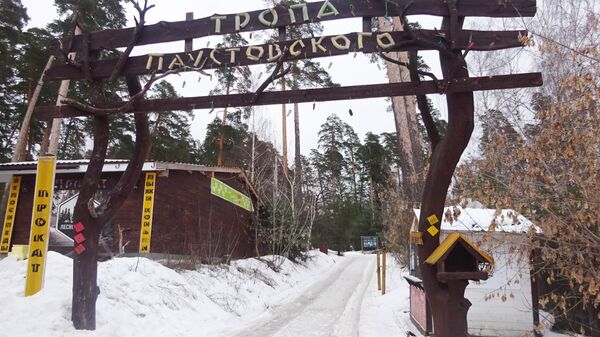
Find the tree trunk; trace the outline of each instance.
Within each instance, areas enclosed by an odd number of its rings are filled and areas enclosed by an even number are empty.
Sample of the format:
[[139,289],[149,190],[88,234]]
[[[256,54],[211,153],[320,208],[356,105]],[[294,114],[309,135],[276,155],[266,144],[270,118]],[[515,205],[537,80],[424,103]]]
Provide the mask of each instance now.
[[302,159],[301,155],[300,132],[299,109],[298,103],[294,103],[294,110],[295,142],[295,147],[294,170],[294,177],[295,197],[296,203],[302,203]]
[[97,229],[100,225],[94,219],[90,217],[88,212],[84,212],[88,214],[77,217],[77,222],[81,222],[87,225],[84,232],[87,239],[84,243],[86,251],[80,255],[75,256],[73,262],[73,290],[72,313],[72,321],[75,329],[80,330],[96,330],[96,301],[100,291],[97,285],[97,258],[99,249],[98,244],[100,234]]
[[256,137],[255,116],[255,111],[252,111],[252,139],[251,160],[251,182],[255,184],[255,167],[256,147]]
[[[282,156],[283,170],[285,177],[289,176],[288,168],[288,164],[287,133],[287,119],[286,104],[282,104]],[[282,92],[286,90],[285,80],[283,77],[281,80],[281,84]]]
[[294,179],[297,187],[297,195],[302,196],[302,154],[300,151],[300,111],[298,107],[298,103],[294,103],[294,137],[295,141],[294,166]]
[[[147,114],[135,114],[136,140],[133,156],[126,169],[113,189],[109,191],[106,201],[98,208],[93,207],[93,198],[98,188],[107,152],[109,137],[109,119],[105,116],[96,116],[93,121],[94,133],[94,145],[88,168],[85,174],[79,196],[75,207],[73,219],[75,223],[81,222],[85,227],[83,233],[87,240],[83,244],[86,249],[83,253],[75,256],[73,263],[73,279],[72,320],[75,328],[79,330],[95,330],[96,326],[95,317],[96,301],[99,291],[97,284],[97,256],[99,249],[98,244],[101,231],[106,224],[111,221],[139,179],[150,145],[150,134]],[[92,82],[92,101],[96,104],[103,102],[104,98],[101,84]],[[130,96],[135,95],[143,90],[137,78],[126,78]]]
[[[423,153],[418,129],[417,114],[414,97],[410,96],[392,97],[392,107],[394,115],[399,147],[403,157],[401,162],[402,176],[405,198],[409,203],[409,205],[416,205],[422,193],[424,164],[422,154]],[[410,81],[410,74],[408,69],[392,63],[386,62],[387,72],[390,83]],[[379,18],[379,27],[381,31],[403,31],[402,25],[398,17],[394,17],[392,23],[388,22],[385,18]],[[404,62],[408,62],[408,54],[405,52],[394,52],[387,55],[393,59]]]
[[26,151],[28,140],[31,118],[35,107],[39,98],[44,82],[45,73],[50,67],[55,59],[52,55],[48,60],[48,61],[31,97],[28,104],[28,107],[21,125],[20,131],[15,148],[12,158],[11,162],[18,162],[22,161],[26,159]]
[[[224,155],[225,127],[227,124],[227,115],[228,109],[229,108],[225,107],[223,113],[222,127],[221,130],[219,140],[218,148],[217,161],[216,165],[221,167],[224,163]],[[229,95],[230,91],[230,86],[231,84],[229,80],[228,80],[226,88],[226,95]]]
[[[290,177],[289,176],[288,153],[287,144],[287,113],[286,104],[282,104],[282,151],[283,171],[286,178]],[[287,32],[286,27],[280,27],[278,30],[278,41],[282,42],[286,41],[287,37]],[[286,90],[286,86],[285,77],[282,77],[280,81],[281,89],[282,92]],[[282,69],[286,68],[283,65]]]
[[76,330],[95,330],[96,326],[96,301],[99,291],[97,284],[97,257],[99,236],[102,224],[98,223],[98,218],[91,215],[97,210],[93,209],[93,197],[97,190],[101,176],[109,141],[109,122],[107,117],[97,117],[93,120],[94,134],[94,145],[88,168],[86,172],[75,208],[73,218],[75,224],[80,222],[86,227],[82,234],[87,238],[83,244],[86,249],[83,253],[75,256],[73,260],[73,285],[72,308],[72,321]]
[[[61,128],[62,124],[62,119],[58,118],[54,118],[52,122],[51,130],[49,138],[49,143],[47,151],[50,154],[57,156],[60,139]],[[67,97],[70,85],[70,80],[63,80],[60,85],[57,99],[56,103],[57,107],[62,105],[61,100],[66,97]],[[75,35],[81,35],[82,31],[78,24],[76,23],[78,19],[77,19],[81,14],[80,9],[76,11],[74,18],[75,26]],[[76,53],[70,53],[68,56],[69,59],[74,60],[76,56]]]
[[49,153],[48,152],[49,145],[50,139],[50,135],[52,127],[52,121],[49,121],[46,126],[42,137],[42,141],[40,145],[40,154],[44,155]]
[[[446,196],[455,170],[461,157],[471,138],[474,126],[474,101],[472,93],[447,94],[448,118],[448,129],[447,134],[438,144],[433,147],[430,165],[423,193],[419,223],[419,231],[423,233],[423,245],[418,246],[419,262],[424,286],[432,311],[435,333],[437,337],[467,337],[467,313],[471,303],[463,297],[468,281],[452,281],[447,283],[442,283],[437,280],[437,267],[425,263],[426,258],[439,246],[439,234],[433,237],[426,231],[430,227],[427,218],[435,214],[438,219],[442,219]],[[451,77],[460,78],[465,78],[469,76],[466,65],[458,56],[459,52],[455,52],[455,56],[439,53],[445,80]],[[441,29],[447,29],[449,20],[445,18]],[[439,223],[435,226],[439,229]]]

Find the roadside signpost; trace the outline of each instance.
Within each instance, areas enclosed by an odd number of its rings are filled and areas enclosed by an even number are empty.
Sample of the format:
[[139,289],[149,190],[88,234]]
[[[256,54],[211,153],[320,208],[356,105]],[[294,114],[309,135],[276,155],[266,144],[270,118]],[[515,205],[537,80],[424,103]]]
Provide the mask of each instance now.
[[369,250],[376,250],[378,247],[378,237],[376,236],[361,236],[361,249],[362,251]]

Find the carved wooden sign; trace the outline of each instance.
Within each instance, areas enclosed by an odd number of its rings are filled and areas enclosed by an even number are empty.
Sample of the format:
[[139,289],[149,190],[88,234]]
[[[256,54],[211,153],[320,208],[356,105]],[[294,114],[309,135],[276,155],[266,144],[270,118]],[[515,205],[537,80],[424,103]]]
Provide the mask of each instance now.
[[[293,61],[303,59],[345,55],[358,52],[366,53],[391,52],[414,50],[435,50],[434,46],[421,45],[412,39],[407,32],[360,32],[333,36],[325,36],[237,48],[212,49],[208,48],[187,52],[165,54],[160,52],[142,56],[130,57],[124,70],[126,75],[141,75],[153,73],[163,73],[167,71],[180,68],[184,71],[193,71],[198,68],[209,69],[218,68],[224,66],[246,66],[276,62],[282,57],[283,51],[287,48],[288,52],[283,57],[284,61]],[[464,50],[486,51],[520,47],[519,36],[527,36],[527,31],[475,31],[465,30],[460,32],[457,43],[458,48]],[[82,70],[70,65],[60,65],[52,68],[46,74],[47,80],[83,79],[84,75]],[[94,78],[108,78],[116,65],[117,59],[92,62]],[[434,41],[439,36],[446,36],[448,32],[428,30],[418,30],[417,34],[419,39]]]
[[[450,14],[446,0],[330,0],[287,6],[278,6],[274,8],[244,13],[222,15],[218,14],[192,21],[164,22],[146,26],[142,35],[136,45],[144,45],[184,40],[240,32],[247,32],[340,19],[366,17],[391,17],[401,15],[427,15],[444,16]],[[533,17],[536,12],[536,0],[459,0],[457,8],[457,16],[506,17]],[[128,29],[110,30],[92,33],[88,37],[80,36],[65,39],[62,43],[65,52],[82,52],[87,45],[91,50],[110,50],[127,46],[135,28]]]
[[[357,53],[384,53],[402,51],[437,50],[441,52],[458,51],[486,51],[520,47],[527,31],[474,31],[458,29],[456,23],[447,30],[413,30],[402,32],[374,32],[371,28],[371,18],[379,16],[400,16],[422,14],[447,16],[457,23],[458,17],[471,16],[506,17],[533,16],[537,10],[535,0],[357,0],[330,0],[304,4],[282,5],[264,10],[226,15],[217,15],[195,20],[169,23],[163,22],[134,29],[109,30],[61,39],[57,52],[62,55],[79,51],[84,64],[66,62],[55,66],[47,71],[46,80],[78,80],[86,78],[103,79],[114,78],[115,69],[121,69],[120,76],[154,75],[173,72],[196,71],[225,67],[249,66],[276,62],[283,77],[284,72],[281,66],[284,62]],[[437,80],[418,83],[389,84],[262,93],[269,82],[255,94],[250,93],[237,95],[182,98],[167,100],[139,100],[124,107],[124,102],[111,102],[102,107],[95,107],[93,113],[109,114],[113,113],[159,111],[307,102],[451,92],[486,90],[538,86],[542,84],[541,73],[474,79],[448,79],[441,85]],[[131,42],[135,40],[135,46],[192,39],[206,36],[263,30],[353,17],[364,18],[363,32],[350,33],[332,36],[322,36],[241,47],[214,49],[208,48],[177,53],[155,53],[127,58],[123,65],[122,59],[107,59],[93,60],[88,57],[94,51],[125,47],[132,48]],[[35,115],[39,118],[46,118],[89,115],[76,106],[37,107]]]

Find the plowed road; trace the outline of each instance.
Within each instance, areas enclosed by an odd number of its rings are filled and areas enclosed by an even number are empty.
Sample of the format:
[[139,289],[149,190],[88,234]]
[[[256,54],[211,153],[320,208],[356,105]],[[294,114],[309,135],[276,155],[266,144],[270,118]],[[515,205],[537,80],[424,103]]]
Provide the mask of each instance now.
[[329,273],[327,277],[313,285],[294,301],[272,308],[272,315],[266,318],[260,319],[228,336],[237,337],[325,337],[333,336],[340,337],[358,337],[361,306],[365,292],[374,274],[374,265],[375,259],[373,255],[353,255],[343,259],[335,266],[335,270]]

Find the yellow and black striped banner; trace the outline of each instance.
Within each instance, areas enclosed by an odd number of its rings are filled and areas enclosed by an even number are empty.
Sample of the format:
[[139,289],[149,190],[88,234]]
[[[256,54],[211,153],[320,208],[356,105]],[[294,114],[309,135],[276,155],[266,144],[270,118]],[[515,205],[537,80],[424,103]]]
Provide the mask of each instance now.
[[150,253],[151,239],[152,227],[153,213],[154,197],[156,185],[156,172],[148,172],[146,175],[144,189],[143,209],[142,216],[140,238],[139,253]]
[[0,253],[8,253],[10,249],[11,238],[14,225],[20,189],[21,181],[21,176],[16,176],[12,178],[10,186],[9,191],[7,206],[5,216],[3,230],[1,236]]

